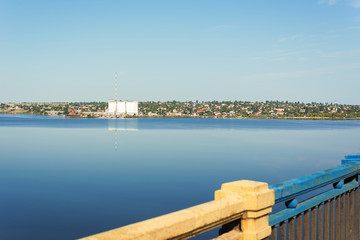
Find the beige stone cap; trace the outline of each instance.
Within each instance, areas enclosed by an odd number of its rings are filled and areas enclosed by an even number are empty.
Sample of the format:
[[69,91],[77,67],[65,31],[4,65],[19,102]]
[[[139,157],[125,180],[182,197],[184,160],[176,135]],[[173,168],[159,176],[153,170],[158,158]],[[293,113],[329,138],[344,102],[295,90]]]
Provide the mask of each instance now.
[[268,184],[263,182],[259,182],[247,180],[240,180],[238,181],[230,182],[222,184],[221,189],[226,191],[230,191],[239,193],[248,192],[259,192],[268,190]]
[[257,211],[266,208],[273,206],[275,202],[275,195],[273,190],[268,188],[268,184],[263,182],[258,182],[246,180],[239,180],[241,181],[236,181],[222,184],[221,189],[215,192],[215,201],[226,197],[233,196],[239,196],[246,199],[246,206],[247,210]]
[[[220,221],[235,216],[240,219],[240,214],[246,210],[245,206],[245,202],[240,196],[229,196],[216,201],[212,201],[182,210],[144,221],[98,234],[83,238],[81,240],[111,240],[148,239],[168,239],[188,233],[195,232],[204,228],[210,229],[223,224]],[[214,223],[218,223],[218,225],[214,225]]]

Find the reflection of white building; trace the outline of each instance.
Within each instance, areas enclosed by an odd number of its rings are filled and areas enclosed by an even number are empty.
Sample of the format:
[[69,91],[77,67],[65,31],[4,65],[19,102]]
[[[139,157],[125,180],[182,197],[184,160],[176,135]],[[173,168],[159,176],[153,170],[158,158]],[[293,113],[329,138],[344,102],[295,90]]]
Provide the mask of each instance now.
[[119,119],[115,118],[117,119],[109,119],[108,122],[108,131],[116,133],[115,134],[115,151],[117,151],[118,147],[118,132],[138,131],[138,122],[136,118],[130,119]]
[[132,119],[109,119],[108,122],[108,131],[138,131],[138,122],[136,118]]
[[138,101],[121,101],[109,100],[108,103],[108,113],[111,114],[120,114],[133,115],[138,115]]

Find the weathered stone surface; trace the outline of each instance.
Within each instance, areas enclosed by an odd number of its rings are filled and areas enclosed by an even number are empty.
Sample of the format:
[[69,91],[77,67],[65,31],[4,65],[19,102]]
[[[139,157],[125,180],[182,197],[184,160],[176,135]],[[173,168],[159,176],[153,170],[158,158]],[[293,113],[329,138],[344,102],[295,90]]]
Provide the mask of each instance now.
[[167,239],[193,231],[227,218],[245,211],[245,205],[243,200],[235,197],[229,197],[217,201],[213,201],[199,205],[183,210],[168,214],[158,217],[109,231],[84,238],[83,240],[109,240],[145,239]]
[[222,224],[229,220],[241,219],[241,231],[231,231],[217,238],[218,240],[222,239],[237,240],[259,240],[271,235],[271,229],[268,224],[268,216],[275,201],[274,192],[273,190],[268,189],[268,184],[264,183],[245,180],[233,182],[223,184],[221,190],[215,191],[215,201],[213,201],[172,213],[102,233],[83,238],[81,240],[120,240],[141,239],[145,240],[149,239],[167,239],[186,234],[189,236]]

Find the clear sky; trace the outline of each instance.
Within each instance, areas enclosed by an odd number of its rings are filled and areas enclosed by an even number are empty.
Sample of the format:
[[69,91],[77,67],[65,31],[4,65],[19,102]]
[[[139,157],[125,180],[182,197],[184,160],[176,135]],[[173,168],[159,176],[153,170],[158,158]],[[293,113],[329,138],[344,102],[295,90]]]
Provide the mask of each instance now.
[[114,71],[119,72],[119,99],[144,101],[187,100],[248,100],[252,101],[281,100],[308,102],[334,102],[360,105],[360,0],[303,0],[299,1],[279,0],[163,0],[74,1],[70,0],[49,1],[13,0],[0,0],[0,102],[47,101],[106,101],[114,96]]

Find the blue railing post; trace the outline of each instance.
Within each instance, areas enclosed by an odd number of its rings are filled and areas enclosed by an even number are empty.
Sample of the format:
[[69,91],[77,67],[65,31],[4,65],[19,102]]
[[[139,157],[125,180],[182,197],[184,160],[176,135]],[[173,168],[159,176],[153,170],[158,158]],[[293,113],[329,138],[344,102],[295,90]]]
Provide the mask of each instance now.
[[[356,163],[360,164],[360,154],[352,154],[345,156],[345,159],[341,160],[341,164]],[[355,181],[359,181],[359,174],[355,175],[348,178],[344,179],[344,184],[348,183],[355,180]]]

